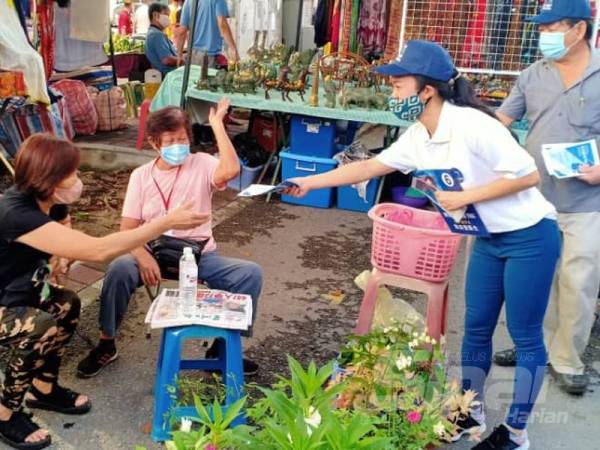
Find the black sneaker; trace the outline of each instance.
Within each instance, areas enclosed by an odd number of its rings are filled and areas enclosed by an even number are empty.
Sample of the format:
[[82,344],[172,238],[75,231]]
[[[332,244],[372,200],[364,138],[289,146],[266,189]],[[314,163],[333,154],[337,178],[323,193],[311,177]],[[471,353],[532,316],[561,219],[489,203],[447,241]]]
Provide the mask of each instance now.
[[584,374],[580,375],[573,375],[557,372],[550,364],[549,368],[551,374],[559,386],[561,390],[569,394],[581,396],[586,393],[589,383],[589,379],[588,375]]
[[[245,376],[252,376],[257,374],[259,370],[259,365],[255,362],[249,359],[243,358],[243,370]],[[219,358],[219,351],[216,339],[206,352],[205,357],[208,359],[215,359]]]
[[457,428],[455,433],[450,438],[450,442],[457,442],[464,436],[469,436],[480,435],[486,431],[486,427],[485,423],[481,423],[476,420],[469,414],[464,418],[457,420],[455,424]]
[[509,349],[497,352],[493,356],[493,360],[496,365],[504,367],[513,367],[517,365],[517,353],[515,348]]
[[510,439],[510,431],[503,425],[498,426],[500,427],[495,428],[493,432],[484,440],[470,450],[528,450],[530,447],[530,441],[526,438],[524,443],[520,445]]
[[77,376],[81,378],[91,378],[97,375],[107,366],[118,359],[118,352],[116,348],[109,349],[99,346],[90,351],[87,357],[80,361],[77,368]]

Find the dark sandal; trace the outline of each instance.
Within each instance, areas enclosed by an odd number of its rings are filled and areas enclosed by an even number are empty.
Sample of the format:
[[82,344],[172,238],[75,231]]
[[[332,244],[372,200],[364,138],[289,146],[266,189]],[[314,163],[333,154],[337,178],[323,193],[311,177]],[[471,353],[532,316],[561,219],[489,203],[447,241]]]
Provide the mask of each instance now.
[[79,415],[84,414],[90,411],[92,405],[90,399],[84,404],[76,407],[75,403],[80,394],[59,385],[55,382],[49,394],[44,394],[38,390],[35,386],[31,385],[29,392],[36,398],[32,399],[28,398],[25,400],[27,407],[52,411],[64,414]]
[[16,410],[8,421],[0,421],[0,440],[13,448],[20,450],[40,450],[51,445],[51,438],[49,435],[43,440],[35,442],[25,442],[26,438],[41,428],[32,420],[32,415]]

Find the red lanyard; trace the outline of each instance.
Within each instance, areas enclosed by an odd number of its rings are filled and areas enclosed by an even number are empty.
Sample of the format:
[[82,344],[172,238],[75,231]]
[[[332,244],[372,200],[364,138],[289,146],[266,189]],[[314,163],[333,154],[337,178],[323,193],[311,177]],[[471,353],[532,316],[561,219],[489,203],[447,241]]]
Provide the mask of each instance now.
[[170,190],[166,198],[158,183],[154,177],[153,172],[155,166],[158,160],[156,160],[152,168],[151,172],[151,176],[156,187],[159,193],[165,209],[165,214],[168,213],[171,199],[178,177],[182,166],[178,166],[176,175]]

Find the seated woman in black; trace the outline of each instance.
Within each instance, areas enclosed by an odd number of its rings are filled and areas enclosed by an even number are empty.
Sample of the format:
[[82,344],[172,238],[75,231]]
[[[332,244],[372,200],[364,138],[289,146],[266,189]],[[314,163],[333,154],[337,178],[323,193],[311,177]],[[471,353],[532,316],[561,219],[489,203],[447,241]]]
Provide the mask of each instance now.
[[184,205],[148,225],[98,238],[89,236],[61,223],[67,216],[66,204],[79,200],[83,186],[77,174],[80,158],[79,149],[72,144],[47,134],[39,134],[31,137],[24,142],[17,155],[15,170],[15,184],[0,199],[0,345],[9,346],[11,350],[7,363],[4,383],[0,395],[0,439],[15,449],[37,450],[50,445],[51,440],[47,431],[42,429],[21,409],[24,399],[28,407],[49,410],[67,414],[84,414],[90,410],[91,402],[87,397],[60,386],[58,380],[61,358],[78,322],[81,302],[75,293],[50,284],[52,267],[49,263],[50,255],[70,260],[105,261],[134,249],[170,230],[194,228],[207,221],[209,217],[192,212],[190,205]]

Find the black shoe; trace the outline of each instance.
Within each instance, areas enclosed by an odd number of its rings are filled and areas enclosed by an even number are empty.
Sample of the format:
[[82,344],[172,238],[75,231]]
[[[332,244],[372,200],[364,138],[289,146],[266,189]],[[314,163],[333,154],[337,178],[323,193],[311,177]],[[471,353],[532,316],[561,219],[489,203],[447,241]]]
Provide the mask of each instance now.
[[565,392],[572,395],[583,395],[587,390],[589,383],[589,379],[588,375],[584,374],[580,375],[575,375],[565,374],[558,372],[550,365],[550,372],[553,377],[558,384],[561,389]]
[[463,436],[467,436],[480,435],[485,432],[486,428],[485,423],[481,423],[477,421],[469,414],[469,415],[462,419],[457,420],[455,424],[457,428],[455,433],[450,438],[450,442],[458,442]]
[[97,375],[107,366],[118,359],[118,352],[116,348],[107,348],[101,344],[90,351],[87,357],[82,360],[78,365],[77,370],[77,376],[81,378],[91,378]]
[[[245,376],[252,376],[257,374],[259,370],[259,365],[253,361],[249,359],[243,358],[243,370]],[[215,359],[219,358],[219,350],[217,341],[215,340],[211,346],[206,352],[205,357],[208,359]]]
[[494,353],[493,360],[496,365],[506,367],[513,367],[517,365],[517,353],[515,347],[510,349],[501,351]]
[[530,447],[530,443],[527,438],[521,446],[510,439],[510,431],[503,425],[501,425],[495,429],[489,436],[474,447],[472,447],[472,450],[528,450]]

